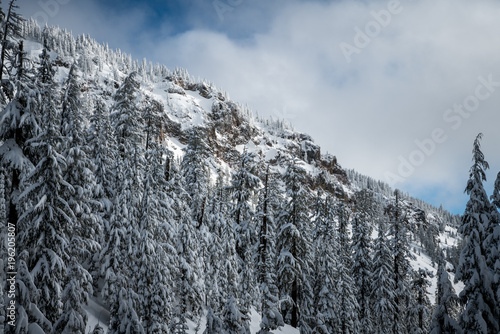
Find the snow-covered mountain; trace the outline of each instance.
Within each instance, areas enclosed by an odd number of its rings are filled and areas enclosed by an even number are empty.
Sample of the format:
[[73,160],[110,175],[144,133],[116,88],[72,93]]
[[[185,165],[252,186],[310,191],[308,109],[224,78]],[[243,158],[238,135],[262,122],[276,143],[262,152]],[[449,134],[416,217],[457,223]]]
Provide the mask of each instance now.
[[[144,114],[154,105],[161,113],[151,122],[142,124],[156,134],[154,139],[168,154],[172,159],[171,163],[180,169],[194,132],[207,144],[206,155],[202,157],[208,168],[207,188],[198,192],[202,196],[198,227],[202,242],[208,243],[203,252],[211,253],[211,225],[223,218],[215,218],[211,208],[217,205],[232,205],[242,200],[226,194],[227,204],[217,202],[217,190],[235,187],[233,178],[242,168],[243,156],[249,156],[256,166],[258,181],[246,200],[250,205],[245,209],[255,213],[253,232],[257,236],[261,191],[264,187],[267,165],[270,172],[278,175],[278,190],[281,200],[286,202],[289,195],[286,183],[280,182],[290,170],[290,165],[297,166],[303,173],[303,200],[307,199],[307,226],[302,228],[313,236],[318,236],[320,211],[318,203],[332,199],[335,205],[343,205],[348,213],[348,234],[350,239],[354,234],[354,219],[361,210],[357,195],[365,188],[374,196],[376,209],[369,222],[372,240],[377,239],[377,226],[385,219],[384,224],[390,224],[390,214],[384,215],[383,211],[395,203],[406,223],[409,239],[409,262],[415,271],[423,269],[434,274],[426,290],[433,304],[436,287],[436,274],[441,253],[446,257],[448,270],[452,273],[457,263],[461,240],[457,233],[459,219],[442,208],[436,208],[404,193],[397,202],[392,188],[386,184],[343,168],[335,156],[323,152],[310,135],[296,131],[284,120],[259,118],[246,106],[230,99],[229,95],[207,80],[195,79],[184,69],[170,70],[164,66],[136,60],[118,50],[112,50],[87,36],[73,37],[69,32],[53,27],[42,29],[32,20],[23,25],[23,39],[16,38],[15,42],[23,41],[23,49],[33,69],[42,66],[40,55],[47,49],[54,72],[53,79],[60,98],[66,94],[65,87],[73,64],[77,70],[79,94],[85,121],[84,126],[86,131],[93,126],[91,120],[100,102],[109,113],[117,112],[117,93],[133,72],[138,85],[133,102]],[[88,330],[93,329],[96,322],[102,323],[106,329],[112,311],[109,300],[104,300],[96,293],[111,288],[107,271],[102,275],[91,273],[101,281],[94,282],[95,293],[86,309],[89,316]],[[118,205],[121,193],[112,193],[117,197],[101,202],[110,209],[99,214],[109,221],[103,224],[104,234],[99,240],[101,250],[112,237],[112,220],[116,215],[110,207]],[[209,259],[210,255],[195,253],[199,260],[188,255],[183,258],[178,247],[178,257],[183,259],[180,263],[168,265],[182,267],[182,263],[200,267],[204,275],[215,275],[212,267],[200,262]],[[196,319],[200,319],[198,333],[203,332],[207,320],[192,308],[189,332],[195,332]],[[261,308],[251,305],[251,333],[258,332]],[[182,223],[164,233],[174,239],[176,247],[182,238]],[[210,304],[207,300],[214,297],[222,287],[201,288],[205,306]],[[165,199],[175,208],[183,208],[194,202],[193,196],[182,204],[173,203],[184,195],[180,192],[177,197]],[[96,270],[90,262],[94,260],[108,266],[109,258],[98,260],[94,257],[86,258],[86,271]],[[141,227],[133,222],[126,231],[142,236]],[[236,240],[226,241],[236,243],[235,252],[241,251],[243,237],[235,235]],[[147,195],[145,190],[140,194],[131,194],[139,199],[130,202],[143,204]],[[118,164],[115,178],[125,177],[128,173]],[[24,206],[42,207],[43,203],[36,204],[37,199],[30,199]],[[282,333],[297,333],[296,329],[288,325],[282,329]],[[16,88],[11,86],[12,91],[7,91],[7,102],[12,101]],[[253,304],[264,291],[249,297]],[[208,284],[200,276],[192,284]],[[175,215],[181,220],[187,218],[177,211]],[[139,183],[147,189],[146,184],[156,188],[141,179]],[[332,220],[337,224],[342,220],[340,216]],[[170,311],[176,314],[175,321],[180,321],[178,312]],[[454,288],[459,291],[463,288],[459,283]],[[171,192],[179,191],[167,185]],[[150,143],[144,135],[142,142]],[[230,208],[228,212],[235,212],[236,208]],[[248,245],[248,252],[255,251]],[[177,299],[172,305],[181,304]],[[273,219],[280,220],[278,213]],[[294,319],[285,319],[288,324]],[[308,253],[313,253],[312,245]],[[237,274],[242,275],[241,267]],[[32,168],[37,169],[34,161]],[[29,268],[35,274],[37,270]]]

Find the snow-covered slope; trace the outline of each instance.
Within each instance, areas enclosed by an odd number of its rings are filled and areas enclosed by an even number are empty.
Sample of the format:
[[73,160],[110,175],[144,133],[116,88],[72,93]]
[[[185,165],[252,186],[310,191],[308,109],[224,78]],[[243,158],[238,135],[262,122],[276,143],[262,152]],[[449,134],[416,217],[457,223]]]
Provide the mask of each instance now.
[[[273,170],[283,172],[288,162],[294,159],[307,172],[307,185],[311,195],[316,194],[320,191],[327,192],[339,199],[346,199],[350,205],[355,206],[353,196],[356,191],[367,187],[373,191],[380,206],[384,206],[394,200],[392,189],[387,185],[342,168],[335,156],[323,153],[310,135],[295,131],[292,126],[281,120],[266,120],[255,117],[250,109],[231,100],[227,94],[208,82],[194,79],[184,70],[169,70],[163,66],[134,61],[119,51],[112,51],[87,37],[80,37],[76,40],[68,33],[55,28],[49,28],[52,38],[49,42],[52,49],[51,56],[55,60],[56,70],[55,80],[61,83],[66,79],[71,63],[78,62],[83,80],[84,104],[92,105],[98,96],[108,107],[113,104],[112,97],[121,82],[132,72],[136,72],[140,83],[141,101],[149,98],[160,102],[164,110],[165,121],[160,125],[163,141],[178,160],[182,158],[190,130],[195,129],[205,134],[211,150],[209,160],[213,183],[218,171],[231,176],[241,154],[245,150],[255,154],[261,162],[268,163]],[[424,268],[436,274],[436,258],[441,250],[450,250],[445,254],[451,263],[455,257],[454,250],[461,242],[456,232],[457,218],[441,208],[435,208],[408,195],[403,195],[403,204],[409,220],[412,239],[411,248],[416,258],[410,262],[415,269]],[[89,319],[88,329],[93,328],[96,323],[108,324],[110,312],[93,298],[87,308]],[[25,29],[30,39],[24,43],[25,49],[35,63],[43,48],[40,39],[41,34],[33,24]],[[260,316],[253,310],[251,324],[252,334],[259,330]],[[189,322],[191,333],[203,333],[203,317],[198,324]],[[433,302],[436,285],[434,277],[428,292]],[[286,326],[279,333],[298,333],[296,329]],[[454,287],[459,291],[463,288],[458,284]]]

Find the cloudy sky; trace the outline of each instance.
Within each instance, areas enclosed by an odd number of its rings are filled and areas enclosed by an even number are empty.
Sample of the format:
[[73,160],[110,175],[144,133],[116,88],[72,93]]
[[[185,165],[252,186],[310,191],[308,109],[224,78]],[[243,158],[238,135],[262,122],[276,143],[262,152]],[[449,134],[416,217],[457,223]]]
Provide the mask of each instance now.
[[500,2],[487,0],[405,0],[377,1],[346,0],[338,1],[316,0],[161,0],[144,1],[124,0],[45,0],[33,1],[19,0],[24,15],[72,30],[75,35],[84,33],[134,56],[163,64],[170,68],[184,67],[195,77],[206,78],[228,92],[232,99],[247,104],[260,115],[287,119],[297,130],[311,134],[324,150],[335,155],[343,166],[357,170],[457,213],[463,212],[467,198],[463,193],[471,163],[471,151],[474,138],[480,132],[484,133],[483,150],[490,165],[487,190],[491,188],[500,166],[500,28]]

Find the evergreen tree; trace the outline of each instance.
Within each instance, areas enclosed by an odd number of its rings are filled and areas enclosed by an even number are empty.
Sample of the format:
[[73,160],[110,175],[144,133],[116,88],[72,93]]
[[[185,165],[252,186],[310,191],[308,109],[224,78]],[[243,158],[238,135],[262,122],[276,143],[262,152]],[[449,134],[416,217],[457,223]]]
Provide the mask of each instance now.
[[377,206],[372,192],[368,190],[362,190],[356,193],[356,205],[357,210],[354,216],[354,220],[352,230],[352,243],[353,265],[352,273],[354,286],[356,287],[356,297],[359,307],[360,333],[368,334],[373,332],[372,325],[371,302],[370,295],[373,269],[372,250],[372,238],[371,240],[372,229],[369,222],[374,220],[377,210]]
[[[238,257],[236,253],[235,228],[234,224],[225,223],[223,219],[221,229],[223,238],[221,238],[223,247],[222,252],[222,262],[218,285],[221,287],[223,305],[220,316],[222,322],[223,330],[221,333],[234,334],[250,334],[249,323],[249,317],[242,312],[242,306],[237,302],[237,297],[239,289],[238,285],[241,278],[238,274]],[[224,189],[222,185],[221,179],[219,176],[217,190],[219,199],[219,212],[227,212],[226,206],[227,202],[223,200],[226,196],[224,194]],[[217,315],[212,318],[216,321]]]
[[274,269],[275,267],[276,255],[274,251],[275,247],[275,231],[274,212],[278,205],[277,201],[278,195],[277,183],[272,179],[268,165],[264,179],[264,186],[260,192],[259,201],[257,208],[257,216],[260,222],[258,253],[258,274],[261,302],[262,322],[261,320],[259,334],[268,334],[271,330],[275,330],[284,325],[283,319],[279,309],[279,293],[276,284],[276,277]]
[[339,317],[338,297],[341,297],[336,293],[337,287],[337,270],[338,266],[337,261],[339,250],[337,235],[334,222],[335,210],[333,206],[333,199],[327,195],[324,199],[319,197],[317,207],[318,211],[315,223],[314,243],[315,251],[315,266],[314,270],[315,274],[314,290],[316,310],[316,317],[315,332],[320,333],[325,332],[334,334]]
[[385,235],[386,231],[384,227],[384,223],[379,223],[378,236],[375,240],[374,249],[374,255],[372,289],[372,299],[374,302],[373,309],[374,333],[379,334],[394,333],[394,311],[396,307],[394,299],[395,290],[394,273],[393,264],[394,266],[394,260]]
[[234,296],[231,296],[225,306],[223,313],[223,324],[224,328],[222,332],[224,334],[250,334],[250,330],[248,325],[249,317],[241,312],[240,307],[238,306]]
[[[136,264],[137,272],[135,273],[136,291],[140,297],[138,303],[138,313],[142,322],[144,330],[148,333],[168,333],[167,321],[169,316],[168,312],[170,307],[169,287],[165,284],[169,279],[165,261],[166,257],[156,238],[159,231],[159,215],[157,209],[159,205],[154,193],[151,185],[153,181],[152,172],[148,169],[146,173],[146,177],[144,194],[142,200],[142,205],[141,214],[139,222],[139,238],[137,246],[132,257]],[[150,161],[149,166],[154,164]]]
[[203,299],[205,288],[204,283],[204,279],[200,262],[205,260],[200,254],[200,243],[199,230],[195,229],[191,211],[188,204],[190,197],[184,189],[184,181],[180,172],[173,170],[169,193],[171,197],[173,211],[175,214],[175,237],[176,242],[174,243],[176,263],[177,269],[173,276],[176,281],[176,294],[178,302],[177,308],[174,313],[178,316],[181,312],[188,319],[200,315],[203,307]]
[[9,53],[12,49],[12,45],[11,41],[22,37],[22,27],[25,20],[21,15],[16,12],[19,8],[16,4],[16,0],[10,0],[7,13],[0,12],[1,21],[1,25],[2,41],[0,53],[0,83],[3,79],[5,74],[9,74],[9,69],[6,63],[7,58],[13,58],[11,54],[9,57]]
[[75,251],[74,255],[83,262],[92,262],[92,256],[100,251],[99,241],[102,232],[99,217],[95,213],[99,203],[94,198],[93,190],[96,186],[93,172],[94,168],[93,164],[87,153],[89,149],[85,142],[85,126],[87,122],[81,102],[81,97],[75,65],[72,65],[66,82],[62,106],[62,124],[61,131],[64,138],[63,145],[63,152],[66,162],[65,180],[72,186],[73,191],[64,195],[76,217],[72,239],[72,246]]
[[409,260],[412,256],[409,249],[408,221],[406,213],[401,204],[398,189],[395,192],[395,203],[387,205],[385,212],[388,216],[390,220],[391,249],[393,254],[394,262],[394,278],[395,288],[394,301],[395,307],[393,316],[394,318],[394,333],[407,333],[408,329],[406,328],[408,313],[407,315],[408,306],[412,301],[412,297],[410,285],[410,277],[412,277],[412,269]]
[[104,220],[104,226],[108,226],[109,222],[109,216],[113,199],[115,194],[115,188],[113,170],[113,162],[116,158],[116,143],[112,126],[110,121],[109,114],[106,110],[106,106],[102,100],[98,98],[95,102],[95,108],[93,113],[90,118],[90,127],[88,133],[88,146],[93,161],[96,186],[94,192],[96,199],[101,202],[102,210],[100,210],[101,215]]
[[495,181],[493,194],[491,195],[492,204],[496,206],[496,208],[500,209],[500,172],[499,172]]
[[209,170],[207,161],[209,158],[209,147],[205,142],[203,137],[202,130],[193,128],[190,132],[189,137],[188,144],[185,150],[185,154],[182,161],[181,168],[185,184],[185,189],[190,198],[190,205],[193,218],[200,228],[203,223],[204,214],[209,183]]
[[38,303],[41,312],[54,324],[62,312],[61,294],[63,281],[66,270],[66,262],[69,256],[67,252],[68,236],[72,231],[75,221],[75,216],[63,194],[73,191],[71,185],[66,182],[63,177],[66,164],[64,157],[57,151],[61,140],[56,115],[55,89],[52,77],[54,73],[46,49],[40,55],[41,61],[38,78],[38,84],[41,89],[41,101],[44,129],[38,137],[29,142],[31,148],[36,151],[40,159],[34,170],[24,178],[23,183],[26,189],[20,196],[21,201],[28,204],[28,208],[19,219],[21,225],[20,232],[20,247],[30,251],[28,265],[41,293]]
[[136,312],[136,301],[138,297],[131,288],[121,287],[119,294],[119,307],[115,315],[120,321],[118,328],[110,328],[108,334],[142,334],[146,333]]
[[498,173],[495,181],[493,195],[491,196],[492,204],[492,218],[489,224],[485,228],[486,237],[483,244],[486,254],[486,262],[490,269],[493,277],[492,282],[492,289],[496,296],[496,309],[495,314],[500,316],[500,214],[498,210],[500,209],[500,173]]
[[456,271],[455,281],[463,281],[465,288],[460,294],[460,300],[465,307],[459,318],[459,323],[463,331],[470,333],[497,333],[499,329],[498,321],[499,317],[495,314],[496,310],[496,305],[492,288],[492,274],[486,262],[485,253],[483,246],[485,227],[490,225],[492,208],[482,183],[486,180],[485,171],[489,167],[480,148],[480,141],[483,134],[479,134],[474,141],[473,156],[473,165],[470,170],[470,176],[465,191],[470,196],[458,232],[463,236],[465,243],[460,255],[460,261]]
[[28,333],[28,329],[34,330],[39,329],[39,332],[51,333],[52,328],[52,324],[44,315],[40,310],[37,305],[40,298],[40,291],[35,285],[31,274],[26,263],[29,255],[27,251],[23,250],[18,255],[16,259],[16,268],[17,272],[16,279],[16,321],[14,327],[6,323],[5,330],[6,334]]
[[319,313],[317,315],[316,324],[315,328],[313,330],[312,334],[327,334],[332,333],[331,330],[330,332],[324,322],[324,318],[323,314]]
[[254,214],[252,206],[251,199],[260,181],[256,175],[256,169],[254,159],[254,155],[249,153],[245,149],[241,157],[239,169],[235,174],[232,179],[231,189],[233,205],[231,214],[235,223],[236,239],[236,250],[239,261],[239,273],[241,277],[239,295],[244,311],[247,315],[251,306],[253,297],[256,293],[255,281],[253,276],[254,268],[252,264],[252,255],[253,251],[252,247],[256,244],[256,231],[253,220]]
[[452,285],[445,267],[445,263],[443,259],[441,259],[439,265],[437,273],[436,305],[432,317],[430,328],[430,334],[459,334],[463,332],[455,319],[458,313],[459,300]]
[[19,196],[22,190],[21,181],[32,170],[34,162],[36,164],[34,151],[30,151],[30,145],[29,141],[37,137],[40,131],[40,122],[38,109],[39,101],[39,92],[35,85],[32,71],[25,69],[26,55],[22,47],[22,42],[20,42],[20,46],[14,66],[16,70],[16,75],[10,79],[16,88],[14,97],[0,113],[0,153],[1,163],[4,167],[6,178],[10,180],[10,188],[7,192],[6,198],[8,201],[7,205],[8,223],[15,228],[16,236],[20,233],[18,224],[20,211],[25,209],[19,200]]
[[68,268],[67,281],[62,294],[63,312],[61,316],[53,326],[53,333],[75,333],[86,334],[87,314],[83,308],[83,305],[87,305],[89,296],[89,292],[92,293],[92,279],[90,275],[74,257],[70,261]]
[[411,320],[408,325],[410,333],[417,334],[429,333],[429,325],[431,310],[431,303],[427,295],[427,288],[431,285],[428,277],[433,277],[432,273],[424,269],[419,268],[418,272],[415,272],[413,281],[412,282],[413,302],[410,306],[408,312]]
[[[118,191],[119,183],[115,182],[116,178],[114,174],[113,165],[116,158],[116,152],[117,148],[109,118],[109,114],[105,109],[104,103],[101,99],[97,99],[95,103],[95,108],[93,113],[90,118],[90,127],[88,131],[88,148],[94,169],[93,174],[95,179],[93,193],[96,204],[94,211],[102,225],[100,239],[96,236],[95,240],[99,240],[102,246],[106,244],[103,240],[110,240],[111,236],[111,218],[113,210],[113,202]],[[95,270],[91,272],[96,287],[101,274],[100,268],[91,268]],[[93,263],[97,263],[101,266],[104,260],[98,253],[95,256]]]
[[211,307],[208,308],[207,317],[206,316],[207,323],[206,328],[203,334],[216,334],[223,333],[223,324],[221,319],[215,314],[214,313]]
[[179,266],[178,276],[176,279],[176,293],[178,300],[178,304],[174,315],[177,319],[177,323],[175,327],[174,333],[183,333],[186,326],[186,320],[191,318],[191,315],[197,314],[199,309],[203,301],[203,297],[199,290],[196,289],[196,284],[201,277],[198,274],[196,257],[196,239],[194,227],[191,219],[188,215],[183,214],[179,223],[177,241],[178,266]]
[[163,105],[159,102],[147,96],[144,102],[145,106],[144,107],[143,115],[145,127],[146,137],[146,152],[150,149],[153,143],[160,143],[163,139],[162,137],[163,125],[166,121],[166,114]]
[[337,265],[337,277],[336,293],[338,297],[338,309],[337,330],[341,333],[358,333],[359,329],[358,308],[359,308],[355,294],[354,284],[351,273],[352,268],[352,264],[350,251],[351,247],[348,229],[348,218],[347,209],[344,204],[344,201],[341,201],[338,210],[338,232],[337,234],[339,247]]
[[[227,286],[226,273],[224,269],[224,265],[226,260],[224,257],[226,238],[227,237],[224,233],[225,226],[229,224],[226,218],[228,214],[227,209],[228,202],[224,199],[225,188],[223,182],[223,175],[219,172],[215,187],[211,190],[210,202],[208,206],[206,222],[209,229],[209,233],[207,242],[208,264],[206,267],[206,284],[207,304],[208,308],[212,313],[215,324],[217,322],[216,318],[221,312],[226,300],[225,290],[225,286]],[[233,267],[237,268],[237,263],[233,263]]]
[[307,314],[311,305],[306,305],[310,301],[311,289],[309,282],[309,270],[311,263],[310,243],[307,232],[309,217],[306,189],[302,186],[305,181],[305,171],[293,161],[288,167],[283,178],[285,183],[287,199],[278,218],[278,228],[277,245],[278,253],[277,266],[278,284],[280,291],[280,297],[282,301],[282,313],[285,321],[295,328],[301,327],[301,331],[308,331]]
[[[123,83],[119,88],[114,96],[114,103],[110,117],[114,129],[117,140],[119,160],[123,170],[125,179],[130,181],[130,185],[131,189],[136,195],[140,193],[143,188],[142,184],[144,167],[144,149],[143,145],[144,135],[144,122],[138,105],[141,97],[140,89],[140,85],[136,78],[137,74],[133,72],[126,77]],[[135,210],[136,220],[137,218],[140,196],[133,196],[133,201],[129,203],[131,209]]]

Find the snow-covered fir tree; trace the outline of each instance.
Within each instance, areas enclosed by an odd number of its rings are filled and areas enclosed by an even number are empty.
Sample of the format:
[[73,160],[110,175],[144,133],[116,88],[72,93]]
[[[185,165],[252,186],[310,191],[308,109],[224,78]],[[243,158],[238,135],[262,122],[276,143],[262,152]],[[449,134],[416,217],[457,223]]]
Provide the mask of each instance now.
[[[171,170],[170,193],[172,206],[176,221],[174,235],[175,242],[173,246],[175,250],[176,272],[173,277],[176,281],[176,295],[179,301],[177,309],[177,313],[184,309],[186,313],[187,318],[194,318],[201,314],[203,307],[205,291],[205,286],[203,278],[202,267],[200,262],[201,258],[199,249],[201,241],[199,235],[199,231],[195,226],[189,204],[190,197],[185,188],[185,183],[181,172],[175,167]],[[182,285],[178,284],[183,281]]]
[[352,247],[353,264],[352,271],[353,281],[356,291],[356,297],[359,308],[358,312],[360,324],[359,331],[366,334],[373,332],[372,324],[371,303],[370,293],[373,276],[373,263],[372,256],[373,246],[371,237],[372,231],[372,227],[371,222],[374,222],[377,211],[377,204],[374,198],[373,192],[365,189],[356,193],[357,210],[354,214],[352,226]]
[[203,224],[204,212],[208,193],[209,181],[209,169],[208,164],[209,152],[209,148],[204,139],[203,130],[199,130],[194,128],[190,131],[188,144],[185,150],[185,154],[182,161],[181,168],[185,183],[185,189],[190,198],[192,216],[199,227]]
[[314,267],[314,290],[316,314],[316,321],[314,331],[318,333],[324,332],[329,333],[334,333],[339,316],[338,314],[339,310],[337,290],[337,263],[339,248],[336,228],[335,223],[335,210],[332,197],[327,195],[325,196],[319,196],[316,206],[317,212],[317,216],[315,220],[314,247],[315,252]]
[[500,316],[500,214],[498,210],[500,209],[500,171],[495,180],[493,193],[491,197],[492,205],[492,219],[485,229],[486,236],[482,246],[485,248],[486,256],[486,262],[492,273],[492,289],[496,296],[496,309],[495,314]]
[[109,215],[112,199],[113,201],[115,190],[115,177],[113,174],[113,162],[116,157],[116,153],[117,149],[114,134],[109,115],[103,100],[98,97],[95,101],[94,111],[90,117],[90,125],[87,135],[88,148],[93,162],[94,168],[95,183],[94,196],[100,202],[102,207],[99,211],[104,220],[103,224],[107,229],[109,221]]
[[248,323],[249,319],[249,316],[242,313],[241,308],[236,301],[234,296],[230,296],[228,301],[227,301],[222,313],[223,319],[223,329],[222,334],[250,334],[250,331]]
[[393,315],[394,319],[394,333],[408,333],[407,323],[408,321],[408,305],[410,305],[412,296],[410,284],[410,279],[412,276],[412,269],[409,261],[412,256],[409,247],[409,235],[407,214],[401,203],[399,191],[396,189],[394,204],[390,204],[385,208],[385,212],[389,218],[391,242],[391,250],[393,254],[394,262],[394,281],[395,285],[394,302],[395,307]]
[[[226,259],[224,256],[226,244],[227,236],[224,232],[229,223],[227,219],[228,215],[228,205],[226,188],[224,185],[224,177],[221,171],[219,171],[215,186],[211,191],[210,201],[207,210],[206,224],[209,230],[207,251],[208,255],[208,264],[205,272],[206,280],[207,305],[215,326],[217,326],[217,319],[221,312],[227,298],[225,288],[228,284],[226,275],[227,273],[224,267]],[[230,266],[237,268],[237,262]]]
[[231,183],[231,196],[233,204],[231,215],[235,224],[236,238],[236,250],[238,257],[239,273],[241,277],[239,288],[240,288],[239,294],[245,314],[248,314],[254,297],[257,293],[255,284],[253,260],[252,259],[253,247],[256,243],[257,237],[254,218],[255,214],[252,205],[251,201],[255,191],[261,180],[256,175],[255,156],[245,149],[241,155],[239,167],[238,171],[233,175]]
[[2,20],[1,23],[1,37],[2,35],[0,53],[0,82],[4,79],[5,75],[10,75],[13,66],[12,63],[15,62],[16,46],[10,41],[23,37],[22,28],[25,20],[18,12],[19,7],[17,4],[17,0],[10,0],[7,6],[7,11],[5,14],[2,9],[0,15]]
[[338,299],[337,303],[338,307],[338,317],[336,327],[340,333],[358,333],[359,329],[358,308],[359,308],[356,297],[354,282],[352,276],[352,263],[350,251],[351,247],[348,226],[348,209],[345,205],[344,200],[341,200],[337,209],[338,221],[338,230],[337,235],[338,241],[338,255],[336,275],[337,282],[335,291]]
[[[137,271],[135,274],[136,292],[139,296],[137,312],[141,319],[144,330],[148,333],[160,334],[168,333],[168,325],[170,306],[172,299],[170,295],[170,289],[172,284],[168,284],[170,279],[166,261],[167,257],[157,239],[159,232],[160,219],[158,210],[159,204],[154,192],[152,184],[154,182],[152,174],[156,172],[149,167],[146,172],[145,188],[143,193],[142,204],[139,222],[139,232],[137,246],[134,250],[132,257],[137,266]],[[156,167],[159,165],[152,162],[154,155],[148,162],[148,166]]]
[[226,273],[220,277],[224,279],[219,283],[225,287],[225,291],[224,293],[226,297],[223,308],[221,312],[221,319],[223,323],[223,333],[228,334],[250,334],[249,323],[249,317],[241,311],[242,307],[237,300],[238,292],[241,290],[238,288],[240,277],[238,274],[238,258],[236,252],[236,246],[234,224],[226,224],[223,228],[223,232],[226,238],[223,256],[225,260],[223,267],[225,272]]
[[481,150],[480,141],[483,134],[479,134],[474,141],[473,150],[473,164],[470,170],[470,174],[465,191],[470,197],[463,215],[461,225],[458,230],[465,240],[465,245],[461,252],[459,264],[456,271],[455,281],[463,281],[465,286],[459,296],[464,308],[459,318],[459,323],[463,331],[473,333],[497,333],[499,329],[499,318],[496,314],[496,305],[492,284],[492,273],[486,262],[486,256],[483,244],[485,237],[485,226],[491,225],[492,215],[492,207],[482,183],[486,180],[485,170],[489,168]]
[[88,320],[87,313],[84,309],[83,306],[88,304],[89,295],[92,291],[92,279],[90,275],[77,260],[77,258],[73,255],[68,265],[65,287],[62,293],[62,301],[63,305],[62,310],[62,314],[53,327],[53,333],[60,333],[68,334],[72,333],[85,334]]
[[430,334],[460,334],[462,331],[456,319],[459,309],[459,301],[449,277],[444,260],[442,258],[439,264],[437,274],[436,304],[432,317],[429,329]]
[[[113,202],[119,186],[116,177],[113,172],[114,159],[117,158],[117,148],[108,114],[104,102],[98,97],[95,102],[95,107],[93,113],[90,117],[90,126],[87,132],[87,144],[89,155],[92,160],[95,181],[93,191],[93,196],[98,205],[94,206],[94,212],[97,216],[101,224],[101,240],[94,238],[94,240],[101,242],[101,246],[105,245],[104,240],[110,240],[111,228],[111,219],[113,208]],[[91,272],[95,285],[101,275],[100,267],[102,258],[96,253],[93,261],[97,267]]]
[[81,101],[81,97],[76,66],[72,65],[65,84],[62,105],[61,133],[65,139],[62,143],[63,155],[66,161],[65,179],[72,187],[71,192],[64,195],[76,218],[71,241],[75,256],[82,260],[77,262],[92,262],[93,255],[99,252],[101,247],[99,242],[102,232],[101,223],[96,212],[99,204],[94,198],[93,190],[96,186],[94,174],[94,165],[88,155],[89,148],[86,144],[85,135],[85,126],[87,122]]
[[119,303],[119,307],[117,311],[116,310],[116,315],[120,320],[119,324],[117,328],[110,328],[108,333],[113,334],[144,334],[146,333],[142,325],[139,317],[136,312],[137,306],[136,306],[138,297],[135,293],[131,287],[127,288],[121,286],[118,299]]
[[215,314],[214,313],[212,308],[208,307],[207,315],[206,319],[207,323],[206,328],[203,333],[204,334],[216,334],[223,333],[223,330],[224,332],[222,320]]
[[61,293],[69,255],[67,251],[69,240],[69,235],[72,231],[76,218],[67,201],[63,196],[69,192],[73,191],[72,187],[64,178],[64,172],[66,168],[66,161],[58,150],[61,140],[58,124],[52,65],[45,48],[40,57],[41,63],[37,78],[38,84],[41,90],[41,105],[44,129],[38,136],[29,142],[30,148],[36,150],[39,161],[33,171],[25,176],[23,180],[25,191],[20,195],[20,199],[27,204],[27,208],[19,218],[21,232],[19,236],[21,249],[29,249],[28,267],[41,293],[38,303],[40,310],[49,320],[53,325],[62,313]]
[[[109,330],[118,334],[122,318],[118,317],[118,310],[120,307],[120,302],[119,297],[122,292],[122,288],[125,288],[127,279],[126,274],[129,270],[130,265],[129,261],[122,263],[123,259],[127,259],[129,255],[130,239],[129,231],[130,229],[130,221],[128,213],[128,202],[126,199],[130,194],[130,189],[126,182],[122,189],[114,199],[112,213],[110,217],[109,236],[99,256],[101,265],[100,272],[105,281],[101,293],[110,310],[111,316],[109,326]],[[117,177],[123,177],[123,174],[118,169]]]
[[40,310],[37,305],[40,298],[40,290],[36,287],[31,274],[28,269],[27,262],[29,256],[28,251],[24,250],[19,253],[19,254],[16,260],[16,268],[17,272],[16,279],[16,318],[15,327],[7,323],[5,330],[6,334],[28,333],[29,328],[34,331],[38,330],[39,333],[50,333],[52,329],[52,324],[44,315]]
[[19,201],[18,197],[21,191],[21,180],[32,170],[33,166],[36,162],[35,153],[29,149],[29,141],[34,139],[40,133],[39,100],[39,92],[35,84],[34,75],[33,70],[25,68],[28,61],[21,41],[18,49],[16,53],[16,61],[10,65],[15,69],[15,76],[9,77],[10,81],[15,88],[15,94],[0,114],[0,139],[2,143],[0,147],[1,164],[5,167],[6,178],[10,180],[11,185],[7,195],[8,201],[7,206],[8,218],[8,222],[18,229],[18,223],[20,212],[23,208],[18,206]]
[[414,277],[412,281],[412,289],[413,297],[412,302],[409,306],[408,312],[410,320],[408,324],[409,333],[418,334],[429,333],[429,324],[431,312],[431,304],[426,291],[431,284],[429,280],[433,275],[428,270],[420,268],[419,270],[414,273]]
[[199,306],[202,296],[193,288],[197,281],[202,277],[197,276],[196,265],[196,248],[195,239],[196,241],[195,231],[191,217],[184,215],[178,226],[179,230],[177,234],[177,249],[179,270],[176,279],[176,295],[178,299],[177,306],[174,312],[174,325],[173,332],[179,334],[187,332],[187,321]]
[[284,322],[279,307],[279,292],[276,283],[275,265],[276,261],[275,246],[276,225],[275,224],[275,212],[279,205],[278,199],[279,195],[277,187],[278,185],[268,166],[265,172],[263,187],[260,192],[256,216],[259,221],[258,262],[257,267],[260,293],[261,299],[261,305],[262,321],[261,319],[259,334],[268,334],[271,330],[275,330],[284,325]]
[[379,222],[378,235],[374,243],[374,255],[372,289],[372,298],[374,302],[373,309],[373,333],[380,334],[393,333],[394,323],[394,311],[396,307],[394,299],[395,292],[394,271],[393,267],[394,263],[393,257],[386,237],[386,230],[383,222]]
[[[139,194],[142,189],[143,174],[145,165],[144,156],[145,150],[143,145],[144,135],[144,123],[139,106],[141,99],[140,84],[137,80],[137,73],[132,72],[124,81],[114,96],[114,103],[110,117],[115,133],[117,139],[118,151],[125,179],[130,183],[131,189],[135,194]],[[138,210],[140,196],[134,196],[135,199],[130,203],[130,209]]]
[[285,322],[296,328],[300,327],[303,332],[309,333],[308,313],[311,309],[312,290],[309,279],[311,263],[312,263],[310,248],[311,244],[309,239],[310,233],[307,233],[309,219],[308,198],[303,184],[305,180],[305,171],[293,160],[288,166],[283,177],[285,184],[287,198],[278,216],[277,223],[277,247],[278,251],[277,266],[278,287],[280,291],[280,298],[282,306],[282,312]]

